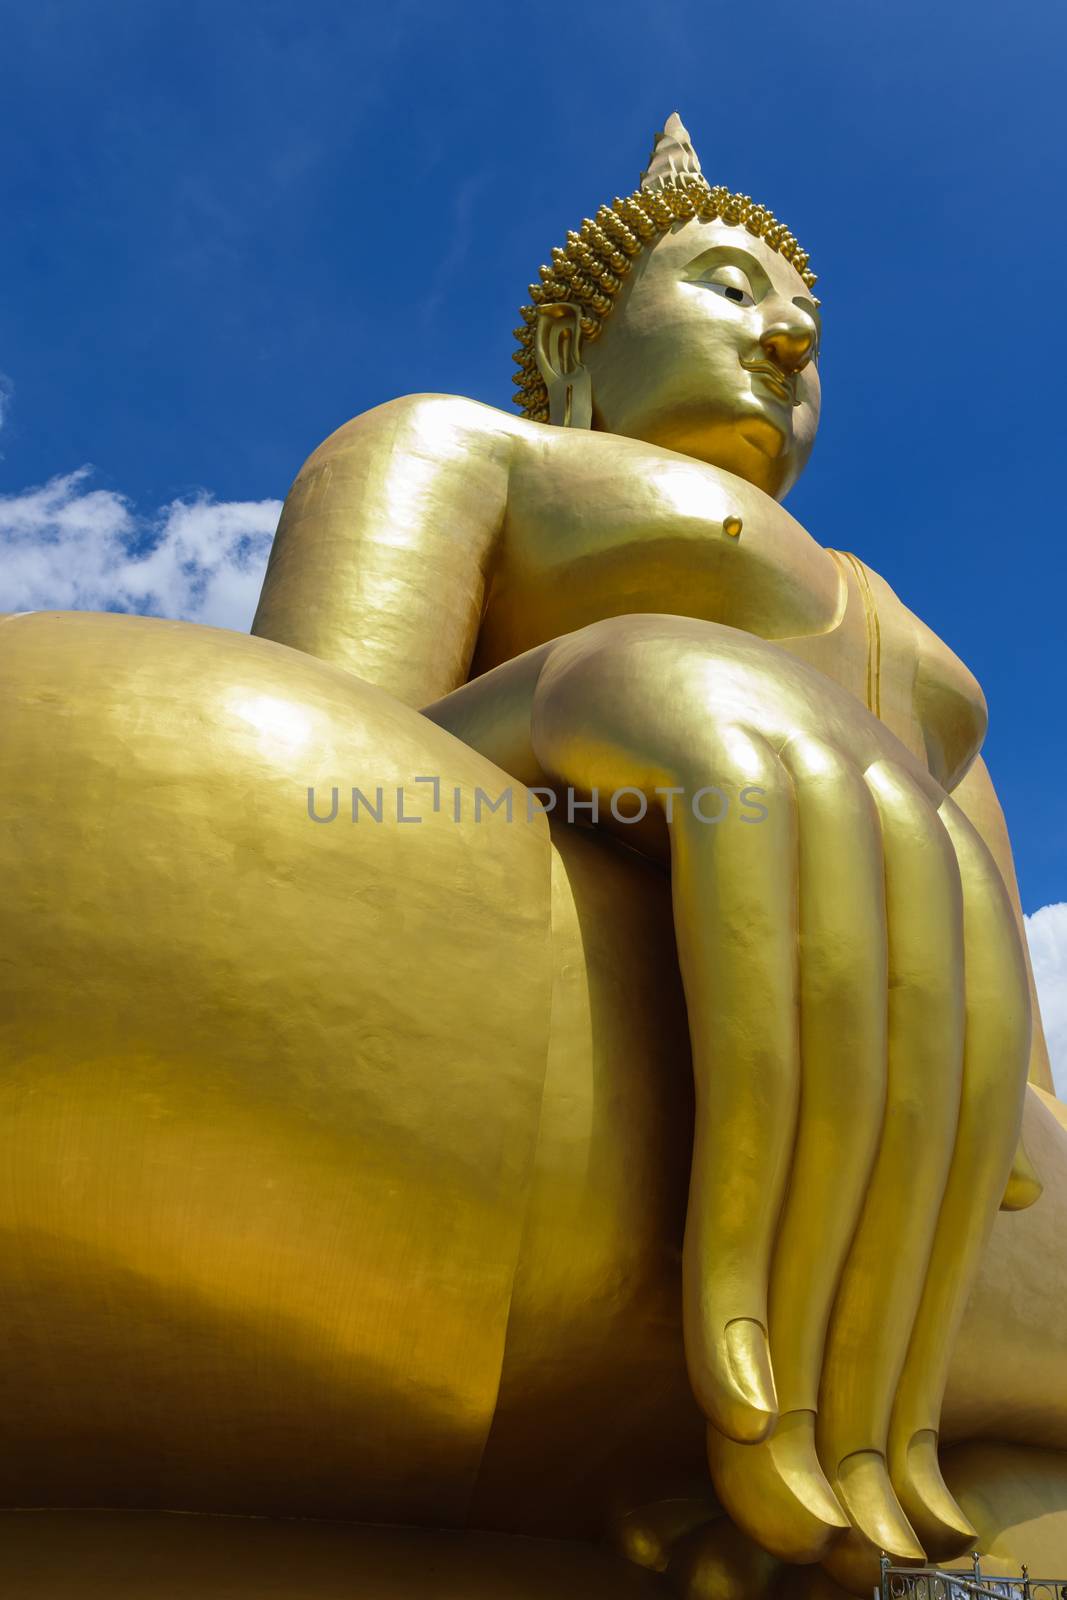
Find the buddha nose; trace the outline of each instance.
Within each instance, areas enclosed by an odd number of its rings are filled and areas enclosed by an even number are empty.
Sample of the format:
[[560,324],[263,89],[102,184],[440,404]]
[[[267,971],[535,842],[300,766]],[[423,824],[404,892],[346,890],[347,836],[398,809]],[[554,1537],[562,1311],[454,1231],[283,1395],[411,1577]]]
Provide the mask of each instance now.
[[760,337],[760,345],[767,355],[784,371],[794,373],[802,371],[813,357],[817,334],[815,322],[800,307],[782,307],[780,315],[770,322]]

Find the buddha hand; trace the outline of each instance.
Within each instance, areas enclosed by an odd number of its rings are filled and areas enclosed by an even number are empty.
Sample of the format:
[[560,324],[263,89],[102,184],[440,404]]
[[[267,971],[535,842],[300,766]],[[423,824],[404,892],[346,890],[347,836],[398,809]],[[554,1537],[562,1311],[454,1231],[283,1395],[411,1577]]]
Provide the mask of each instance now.
[[[1018,934],[999,872],[971,824],[915,757],[849,693],[771,644],[726,627],[662,615],[599,622],[485,674],[426,713],[522,779],[600,796],[600,824],[670,862],[675,926],[692,1046],[696,1117],[683,1263],[684,1336],[692,1388],[709,1421],[709,1459],[717,1493],[737,1525],[788,1561],[823,1560],[847,1582],[881,1548],[900,1558],[946,1557],[974,1536],[939,1475],[936,1440],[950,1351],[979,1257],[1007,1182],[1018,1137],[1029,1044],[1029,1001]],[[636,825],[608,812],[607,797],[628,788]],[[722,810],[711,791],[748,800]]]

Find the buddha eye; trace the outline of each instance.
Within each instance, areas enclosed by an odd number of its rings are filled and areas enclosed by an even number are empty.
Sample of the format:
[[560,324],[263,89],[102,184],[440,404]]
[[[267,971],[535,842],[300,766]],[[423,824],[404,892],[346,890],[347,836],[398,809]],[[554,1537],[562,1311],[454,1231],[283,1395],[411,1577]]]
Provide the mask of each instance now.
[[700,284],[722,297],[743,308],[754,306],[755,300],[749,281],[744,272],[737,267],[725,265],[719,265],[711,276],[697,280]]

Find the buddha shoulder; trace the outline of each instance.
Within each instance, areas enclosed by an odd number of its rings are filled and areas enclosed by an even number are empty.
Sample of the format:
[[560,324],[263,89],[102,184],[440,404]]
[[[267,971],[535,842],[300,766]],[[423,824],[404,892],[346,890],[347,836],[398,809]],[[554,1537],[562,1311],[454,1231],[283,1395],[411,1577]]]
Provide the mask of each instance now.
[[359,477],[385,458],[409,458],[414,472],[419,461],[439,466],[470,457],[507,460],[517,433],[536,426],[485,404],[458,396],[435,393],[421,393],[396,398],[364,411],[335,430],[309,455],[296,481],[325,477],[327,484],[337,476],[355,472]]

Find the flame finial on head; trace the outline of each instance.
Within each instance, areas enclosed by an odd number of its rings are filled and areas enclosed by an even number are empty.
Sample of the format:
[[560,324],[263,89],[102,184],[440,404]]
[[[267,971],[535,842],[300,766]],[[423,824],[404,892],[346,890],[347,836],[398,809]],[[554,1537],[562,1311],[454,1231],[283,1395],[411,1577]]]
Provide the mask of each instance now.
[[680,175],[702,177],[702,169],[689,134],[676,110],[667,120],[662,131],[656,135],[646,170],[641,175],[640,188],[645,191],[655,191],[675,182]]

